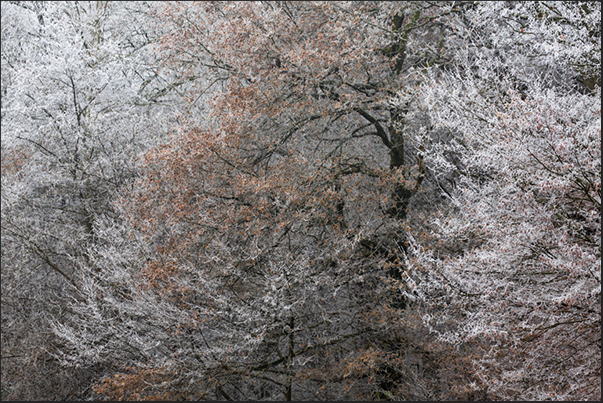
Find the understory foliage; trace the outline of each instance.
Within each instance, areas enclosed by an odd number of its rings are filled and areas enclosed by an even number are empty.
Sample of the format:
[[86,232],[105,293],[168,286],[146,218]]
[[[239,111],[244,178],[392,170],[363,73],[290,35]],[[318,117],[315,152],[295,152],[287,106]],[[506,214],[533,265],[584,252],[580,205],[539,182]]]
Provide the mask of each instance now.
[[[2,398],[48,398],[50,391],[40,378],[27,384],[20,378],[19,365],[63,377],[79,377],[61,399],[94,397],[115,400],[485,400],[600,399],[601,207],[600,6],[598,2],[243,2],[81,3],[13,2],[2,6]],[[26,332],[25,343],[19,346],[18,332]]]

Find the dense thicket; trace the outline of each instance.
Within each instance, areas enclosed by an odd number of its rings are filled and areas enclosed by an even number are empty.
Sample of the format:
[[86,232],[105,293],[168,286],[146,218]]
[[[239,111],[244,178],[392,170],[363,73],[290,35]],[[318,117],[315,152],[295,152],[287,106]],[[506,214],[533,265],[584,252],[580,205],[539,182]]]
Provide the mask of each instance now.
[[226,400],[347,400],[600,399],[601,148],[600,119],[600,4],[596,2],[242,2],[84,3],[7,2],[2,7],[2,398]]

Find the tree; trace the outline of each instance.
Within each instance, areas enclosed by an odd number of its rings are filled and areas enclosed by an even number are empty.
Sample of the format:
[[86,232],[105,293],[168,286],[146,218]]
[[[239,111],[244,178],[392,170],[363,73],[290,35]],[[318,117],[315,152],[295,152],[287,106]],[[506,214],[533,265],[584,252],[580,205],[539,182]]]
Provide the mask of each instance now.
[[[90,247],[107,242],[99,224],[105,220],[119,222],[119,212],[110,204],[118,189],[130,183],[136,175],[134,159],[143,148],[157,142],[152,127],[159,128],[165,107],[148,107],[163,79],[150,69],[154,58],[148,47],[156,29],[145,15],[148,11],[144,4],[123,5],[105,2],[86,3],[8,2],[2,4],[2,350],[2,374],[3,396],[12,399],[42,399],[53,393],[64,398],[75,395],[89,376],[85,370],[68,372],[60,368],[53,356],[59,343],[49,325],[53,318],[60,320],[70,315],[67,301],[78,298],[84,277],[92,275]],[[65,385],[65,390],[57,390],[53,383]]]
[[[2,126],[3,131],[2,192],[2,352],[16,352],[16,332],[30,325],[48,339],[27,338],[25,363],[34,363],[32,351],[41,344],[68,371],[82,367],[94,390],[86,396],[113,400],[190,399],[377,399],[404,400],[600,398],[600,4],[567,2],[296,2],[114,3],[24,3],[3,5]],[[17,375],[3,367],[3,380],[9,378],[12,397],[18,394]],[[19,301],[39,294],[24,316]],[[22,282],[32,272],[39,277]]]
[[[421,387],[419,363],[414,371],[408,361],[420,361],[424,353],[409,353],[420,345],[410,330],[393,325],[405,317],[402,279],[408,206],[424,184],[423,153],[414,135],[427,120],[413,97],[417,84],[413,70],[446,58],[438,23],[453,17],[459,5],[372,3],[172,3],[159,5],[157,14],[172,25],[161,41],[165,66],[183,86],[189,106],[183,110],[170,142],[148,153],[137,196],[126,205],[132,224],[145,235],[154,252],[123,281],[128,298],[102,287],[103,304],[91,296],[78,310],[90,328],[78,331],[63,326],[58,331],[71,344],[70,358],[80,360],[85,352],[96,361],[118,363],[130,369],[104,382],[97,390],[113,398],[181,398],[271,399],[316,398],[334,399],[398,395],[425,399],[434,392]],[[407,102],[400,106],[389,101],[401,90],[408,93]],[[144,391],[136,389],[145,382],[152,384]],[[90,295],[99,294],[95,284]]]
[[454,177],[454,185],[447,189],[451,207],[431,220],[437,243],[423,249],[416,243],[414,270],[422,293],[440,311],[427,317],[432,329],[451,342],[473,340],[483,346],[484,353],[475,363],[476,374],[489,385],[489,393],[499,399],[600,399],[601,242],[600,211],[601,206],[600,5],[596,3],[547,2],[506,5],[501,3],[481,4],[467,16],[467,49],[457,52],[457,69],[426,81],[422,98],[447,142],[434,142],[428,147],[428,164],[443,177]]

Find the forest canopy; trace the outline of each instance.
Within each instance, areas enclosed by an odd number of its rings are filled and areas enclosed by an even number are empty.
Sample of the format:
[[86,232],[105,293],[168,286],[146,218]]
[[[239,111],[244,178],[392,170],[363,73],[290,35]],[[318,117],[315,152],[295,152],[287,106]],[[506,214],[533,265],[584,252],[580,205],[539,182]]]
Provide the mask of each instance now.
[[77,2],[9,1],[1,3],[2,220],[1,224],[2,400],[601,400],[601,2],[425,1],[395,2]]

